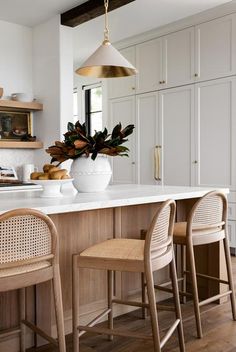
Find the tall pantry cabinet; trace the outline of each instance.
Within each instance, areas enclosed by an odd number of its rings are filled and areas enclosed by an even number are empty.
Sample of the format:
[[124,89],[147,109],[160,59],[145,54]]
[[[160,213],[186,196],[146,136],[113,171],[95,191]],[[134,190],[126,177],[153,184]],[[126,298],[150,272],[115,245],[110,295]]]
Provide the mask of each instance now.
[[[115,116],[115,121],[135,123],[136,129],[132,142],[135,146],[135,151],[131,151],[131,160],[132,166],[125,164],[123,172],[118,165],[113,169],[115,182],[123,182],[125,174],[130,175],[126,178],[131,182],[137,182],[149,184],[182,185],[222,187],[229,187],[231,191],[229,198],[229,230],[231,238],[231,246],[236,248],[236,172],[235,168],[236,156],[236,113],[235,109],[236,91],[236,14],[232,14],[171,33],[127,48],[125,52],[139,71],[138,75],[134,78],[114,79],[109,84],[108,91],[111,119]],[[125,110],[119,103],[120,98],[129,98],[132,109]]]

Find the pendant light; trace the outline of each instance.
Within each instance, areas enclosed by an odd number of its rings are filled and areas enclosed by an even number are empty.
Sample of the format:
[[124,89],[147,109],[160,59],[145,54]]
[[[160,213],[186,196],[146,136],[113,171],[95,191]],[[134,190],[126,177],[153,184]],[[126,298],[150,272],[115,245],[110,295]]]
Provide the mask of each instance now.
[[82,66],[75,71],[79,75],[95,77],[100,78],[104,78],[121,77],[134,75],[138,72],[132,64],[131,64],[121,55],[119,51],[112,46],[109,40],[108,17],[108,0],[104,0],[105,14],[105,19],[104,40],[102,44],[82,65]]

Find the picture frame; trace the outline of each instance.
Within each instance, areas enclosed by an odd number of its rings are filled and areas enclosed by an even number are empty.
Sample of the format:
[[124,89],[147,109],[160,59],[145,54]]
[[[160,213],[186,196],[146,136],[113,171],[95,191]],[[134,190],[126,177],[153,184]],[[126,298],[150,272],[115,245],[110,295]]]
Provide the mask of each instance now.
[[18,180],[17,174],[14,167],[10,166],[11,167],[4,166],[0,166],[0,182],[16,180]]
[[28,134],[32,135],[32,113],[30,112],[6,111],[0,111],[0,143],[2,139],[3,140],[8,140],[21,141],[22,137],[23,137]]

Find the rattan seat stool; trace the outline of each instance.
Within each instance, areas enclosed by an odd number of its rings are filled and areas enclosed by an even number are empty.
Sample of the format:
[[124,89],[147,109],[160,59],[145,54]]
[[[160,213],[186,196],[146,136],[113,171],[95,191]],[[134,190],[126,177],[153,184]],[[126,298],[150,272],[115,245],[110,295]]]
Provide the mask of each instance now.
[[[114,335],[153,340],[155,352],[160,352],[165,344],[177,328],[178,332],[180,351],[185,351],[182,321],[178,291],[177,279],[173,249],[173,243],[172,238],[175,213],[175,201],[169,200],[162,204],[154,217],[146,236],[146,240],[124,239],[113,239],[102,242],[89,248],[78,254],[73,255],[73,283],[72,287],[73,297],[72,305],[73,313],[73,352],[79,352],[79,338],[86,332],[92,332],[109,335],[111,340]],[[107,309],[86,326],[79,325],[79,268],[85,268],[107,270],[108,286],[108,305]],[[168,330],[166,334],[162,339],[160,338],[155,293],[153,285],[153,272],[170,265],[170,274],[173,287],[174,299],[174,304],[175,320]],[[152,328],[152,335],[148,336],[143,334],[117,330],[113,328],[113,303],[149,308]],[[114,271],[121,271],[143,273],[145,274],[147,287],[148,303],[144,303],[120,300],[113,297],[113,289]],[[95,325],[108,313],[108,328],[95,327]]]
[[[58,255],[57,231],[54,224],[48,216],[36,210],[22,208],[6,212],[0,216],[0,292],[4,292],[19,289],[20,299],[20,324],[19,328],[4,331],[0,331],[0,339],[12,334],[13,332],[20,333],[20,351],[25,352],[25,327],[28,327],[51,343],[59,346],[59,352],[66,352],[65,341],[63,313]],[[44,282],[50,280],[52,281],[58,338],[58,342],[31,322],[27,320],[26,303],[26,295],[25,288],[34,285]]]
[[[173,239],[174,244],[181,246],[182,257],[181,260],[181,274],[182,288],[181,295],[190,296],[193,298],[196,325],[198,338],[203,337],[200,313],[200,309],[202,306],[220,299],[220,298],[230,295],[233,320],[236,320],[236,314],[235,293],[234,289],[228,237],[227,230],[227,200],[224,194],[218,191],[211,191],[197,201],[192,208],[186,222],[175,223]],[[196,272],[194,252],[194,246],[209,244],[213,243],[223,241],[228,280],[224,280]],[[199,301],[197,277],[201,277],[209,280],[213,280],[218,283],[228,285],[229,289],[226,291],[209,298]],[[190,278],[192,286],[192,293],[186,292],[186,277],[188,274]],[[186,252],[189,260],[189,272],[186,268]],[[155,287],[166,291],[165,288],[158,286]]]

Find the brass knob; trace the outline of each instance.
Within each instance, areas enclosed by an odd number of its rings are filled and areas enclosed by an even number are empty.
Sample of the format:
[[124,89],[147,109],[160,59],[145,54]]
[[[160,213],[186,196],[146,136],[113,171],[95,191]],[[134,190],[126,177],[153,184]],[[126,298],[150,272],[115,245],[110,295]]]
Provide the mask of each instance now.
[[199,162],[196,160],[194,160],[193,163],[196,164]]
[[135,90],[135,87],[132,87],[132,90]]
[[135,162],[130,163],[133,165],[135,165]]
[[196,72],[194,76],[197,77],[198,77],[198,74]]
[[162,82],[164,85],[166,83],[164,79]]
[[159,80],[159,84],[162,84],[164,82],[160,81]]

